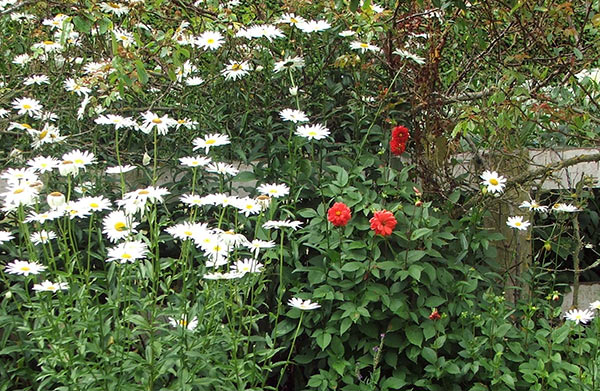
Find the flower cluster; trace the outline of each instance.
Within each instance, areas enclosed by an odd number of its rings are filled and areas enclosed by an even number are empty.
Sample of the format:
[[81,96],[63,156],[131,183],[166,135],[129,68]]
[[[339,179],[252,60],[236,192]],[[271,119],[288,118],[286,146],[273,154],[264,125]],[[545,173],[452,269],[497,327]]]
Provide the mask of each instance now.
[[402,154],[406,149],[406,145],[410,136],[409,131],[406,127],[402,126],[397,126],[392,129],[390,144],[390,149],[392,154],[398,156]]

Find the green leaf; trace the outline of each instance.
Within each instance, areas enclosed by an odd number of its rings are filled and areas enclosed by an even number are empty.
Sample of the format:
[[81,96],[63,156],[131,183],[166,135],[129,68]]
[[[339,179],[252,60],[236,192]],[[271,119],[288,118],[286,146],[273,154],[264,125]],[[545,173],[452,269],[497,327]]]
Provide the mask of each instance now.
[[382,386],[382,391],[392,390],[396,390],[401,389],[404,385],[408,384],[407,383],[404,378],[394,377],[390,377],[385,379],[382,383],[381,388]]
[[255,174],[252,172],[245,171],[237,174],[233,179],[234,181],[239,182],[249,182],[253,181],[257,179]]
[[432,349],[428,347],[424,347],[421,353],[422,357],[431,364],[435,364],[437,360],[437,356],[436,352]]
[[457,364],[453,363],[448,363],[445,369],[450,374],[456,375],[460,373],[460,369]]
[[364,265],[360,262],[349,262],[345,264],[344,264],[341,269],[346,272],[351,272],[356,271],[362,268],[363,266]]
[[428,297],[425,303],[426,306],[429,307],[433,308],[438,307],[442,304],[446,302],[446,299],[443,298],[438,296],[432,296]]
[[513,377],[508,373],[504,373],[500,378],[505,384],[514,389],[515,385],[515,381]]
[[418,281],[420,281],[421,273],[423,269],[423,267],[419,265],[414,264],[410,266],[408,270],[409,275],[415,280]]
[[323,333],[318,336],[317,336],[316,340],[319,347],[323,350],[328,346],[331,341],[332,337],[331,334],[327,333]]
[[556,329],[552,332],[552,339],[554,344],[561,344],[568,336],[571,328],[569,324],[565,323],[560,327]]
[[411,235],[411,236],[410,240],[413,241],[425,236],[430,235],[433,231],[432,229],[428,228],[418,228],[420,229],[416,229]]
[[423,339],[422,329],[418,327],[413,325],[408,327],[405,332],[408,340],[411,344],[421,347]]
[[92,23],[87,18],[79,16],[75,16],[73,19],[73,23],[79,32],[85,33],[86,34],[90,33],[92,25]]
[[145,84],[148,82],[149,78],[144,66],[142,62],[138,59],[135,60],[135,65],[138,76],[139,82],[140,80],[141,84]]
[[358,8],[359,2],[359,0],[351,0],[350,5],[350,10],[351,12],[355,12]]

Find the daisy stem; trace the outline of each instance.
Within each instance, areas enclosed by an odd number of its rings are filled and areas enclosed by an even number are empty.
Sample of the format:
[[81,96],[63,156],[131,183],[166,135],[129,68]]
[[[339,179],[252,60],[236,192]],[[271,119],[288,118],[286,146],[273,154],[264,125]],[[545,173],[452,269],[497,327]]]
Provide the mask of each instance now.
[[87,251],[86,273],[86,287],[88,287],[89,283],[90,270],[91,264],[91,247],[92,243],[91,238],[93,230],[93,226],[95,214],[91,214],[89,221],[88,230],[88,237],[87,242],[88,240]]
[[300,317],[297,328],[296,328],[287,358],[283,368],[280,373],[280,375],[276,386],[275,389],[279,389],[279,386],[284,375],[288,365],[289,365],[290,359],[293,352],[296,340],[297,337],[302,324],[304,313],[305,312],[301,312]]
[[158,132],[157,127],[154,127],[153,136],[153,150],[154,154],[153,169],[152,181],[152,185],[155,186],[158,179],[157,167],[158,165]]
[[385,100],[389,92],[393,86],[396,80],[400,74],[403,70],[403,67],[397,71],[385,92],[382,98],[377,111],[366,133],[361,142],[353,163],[354,166],[356,163],[360,158],[363,150],[364,145],[366,142],[374,125],[384,106]]
[[[288,71],[292,88],[296,88],[291,68],[289,68]],[[297,93],[294,97],[296,105],[297,110],[300,110],[300,107],[298,95]]]
[[115,149],[116,153],[117,163],[119,167],[119,173],[121,185],[121,193],[122,197],[125,191],[125,187],[124,174],[121,168],[122,166],[120,157],[119,142],[119,136],[118,131],[119,130],[115,129]]

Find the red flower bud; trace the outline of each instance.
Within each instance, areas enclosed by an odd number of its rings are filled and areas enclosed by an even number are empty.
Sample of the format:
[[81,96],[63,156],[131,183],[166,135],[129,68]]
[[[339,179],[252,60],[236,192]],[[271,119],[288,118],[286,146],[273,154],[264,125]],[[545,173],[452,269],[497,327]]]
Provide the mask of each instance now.
[[441,316],[438,311],[435,307],[429,316],[429,320],[430,319],[435,321],[440,319],[441,317]]

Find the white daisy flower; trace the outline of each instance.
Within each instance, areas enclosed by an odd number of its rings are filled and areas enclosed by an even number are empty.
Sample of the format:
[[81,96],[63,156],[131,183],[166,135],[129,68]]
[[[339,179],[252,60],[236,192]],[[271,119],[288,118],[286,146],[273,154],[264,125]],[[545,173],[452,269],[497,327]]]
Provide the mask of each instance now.
[[196,86],[201,84],[204,83],[204,79],[200,78],[202,77],[193,76],[195,77],[190,77],[185,80],[186,85],[191,86]]
[[129,7],[123,4],[116,2],[104,2],[100,4],[100,6],[101,10],[107,13],[110,13],[115,15],[118,16],[126,15],[129,11]]
[[291,26],[295,26],[299,23],[305,23],[306,21],[303,17],[295,15],[294,13],[284,13],[277,21],[277,23],[288,24]]
[[330,28],[332,26],[327,22],[322,20],[320,21],[311,21],[301,22],[296,25],[299,29],[306,33],[318,32],[326,30]]
[[288,220],[278,221],[270,220],[266,222],[261,226],[265,229],[272,229],[291,228],[295,230],[297,230],[303,223],[300,221],[292,221]]
[[392,52],[392,53],[404,58],[411,60],[420,65],[425,64],[425,58],[419,56],[402,49],[397,49]]
[[33,288],[31,288],[35,291],[45,291],[56,292],[62,290],[67,290],[68,288],[68,283],[58,282],[52,282],[48,280],[46,280],[39,284],[34,284]]
[[196,149],[204,148],[206,154],[211,147],[220,146],[230,144],[230,140],[228,135],[220,134],[209,134],[201,138],[197,138],[192,141],[194,146],[193,150],[198,150]]
[[148,253],[148,248],[145,242],[138,240],[133,241],[129,241],[118,244],[118,245],[108,249],[106,262],[116,261],[120,263],[132,263],[137,260],[144,259]]
[[523,216],[514,216],[508,218],[506,223],[509,227],[514,228],[520,230],[526,230],[530,226],[530,222],[528,221],[523,221]]
[[131,165],[125,165],[123,166],[117,166],[107,167],[105,171],[108,174],[119,174],[129,172],[135,169],[136,169],[136,167]]
[[10,241],[10,240],[14,239],[14,237],[12,233],[8,231],[0,231],[0,244]]
[[556,203],[558,204],[553,205],[552,210],[556,212],[563,212],[570,213],[582,211],[580,209],[575,206],[571,204],[560,203]]
[[45,212],[30,212],[30,213],[25,220],[26,223],[33,222],[37,222],[41,224],[45,223],[47,221],[51,221],[62,216],[62,212],[58,210],[53,210]]
[[267,241],[256,239],[249,243],[247,247],[253,252],[255,258],[258,258],[259,251],[262,249],[266,249],[275,247],[275,242],[271,241]]
[[81,198],[78,202],[88,207],[90,211],[95,212],[99,212],[103,210],[111,210],[111,201],[103,196],[95,196],[93,197],[85,197]]
[[300,110],[290,109],[285,109],[279,112],[282,119],[286,121],[290,121],[296,123],[301,122],[305,122],[309,121],[309,119],[304,112]]
[[170,227],[166,229],[167,233],[172,236],[176,239],[183,240],[198,238],[202,238],[205,234],[210,234],[210,230],[206,224],[199,223],[183,222]]
[[93,153],[86,151],[81,151],[78,149],[64,154],[62,155],[63,162],[69,162],[78,169],[81,168],[85,169],[89,165],[96,163],[96,159]]
[[263,271],[263,264],[259,263],[256,259],[247,258],[245,259],[236,261],[231,267],[231,271],[233,272],[245,274],[250,273],[258,273]]
[[174,327],[179,327],[187,329],[188,331],[192,331],[195,330],[198,324],[198,318],[194,317],[191,321],[187,322],[187,318],[184,314],[180,319],[176,319],[172,317],[168,317],[168,321],[171,326]]
[[234,176],[238,174],[239,170],[237,169],[232,165],[221,162],[215,162],[217,163],[212,163],[207,166],[206,170],[209,172],[215,173],[223,175],[227,175]]
[[318,303],[314,302],[311,302],[311,300],[303,300],[299,298],[295,297],[290,299],[289,298],[288,304],[292,307],[297,308],[301,310],[311,310],[316,309],[321,307]]
[[537,201],[533,200],[529,201],[523,201],[519,206],[519,208],[528,208],[529,211],[546,212],[547,212],[548,208],[547,206],[540,205]]
[[371,44],[367,42],[355,41],[354,41],[350,43],[350,48],[354,50],[358,50],[362,53],[366,53],[367,51],[378,52],[382,50],[377,46]]
[[567,311],[565,314],[565,318],[568,320],[573,321],[577,324],[586,324],[590,322],[594,317],[594,313],[592,311],[588,310],[584,310],[572,309],[574,310]]
[[487,187],[487,191],[491,193],[497,193],[495,192],[502,193],[504,190],[506,179],[502,176],[498,175],[497,171],[484,171],[484,173],[480,176],[482,180],[481,184],[485,185]]
[[204,275],[203,274],[203,279],[212,280],[227,280],[240,278],[244,276],[244,274],[243,273],[231,272],[223,273],[219,272],[216,272],[212,273],[208,273]]
[[207,157],[201,156],[196,156],[194,157],[185,157],[179,158],[181,165],[189,167],[202,167],[207,165],[211,163],[211,159]]
[[284,184],[261,184],[257,189],[259,193],[266,195],[270,197],[279,198],[285,196],[289,194],[289,187]]
[[326,138],[330,134],[329,129],[320,124],[313,125],[305,125],[299,126],[295,133],[297,135],[308,139],[309,140],[320,140]]
[[45,75],[33,75],[31,76],[26,78],[23,82],[24,85],[29,86],[34,84],[37,85],[46,84],[50,84],[49,77]]
[[342,37],[348,37],[352,36],[356,34],[357,33],[351,30],[345,30],[341,32],[338,35]]
[[118,115],[108,114],[106,115],[101,115],[95,119],[95,123],[103,125],[110,125],[114,126],[116,130],[123,128],[130,128],[137,127],[136,122],[130,117],[125,117]]
[[300,69],[306,64],[302,56],[296,56],[294,57],[287,57],[283,60],[275,63],[273,71],[277,73],[281,71],[291,69],[289,70]]
[[160,117],[156,114],[149,111],[142,114],[143,122],[139,129],[144,133],[149,134],[155,127],[159,135],[167,135],[169,128],[177,125],[177,121],[171,118],[167,115]]
[[215,50],[219,48],[224,42],[224,38],[222,34],[216,31],[205,31],[193,41],[197,46],[201,47],[206,50]]
[[66,91],[75,93],[79,96],[83,95],[87,95],[91,93],[91,89],[83,85],[83,82],[74,80],[73,78],[69,78],[63,82]]
[[43,108],[39,101],[29,98],[21,98],[13,100],[12,105],[14,110],[17,110],[19,115],[27,115],[31,116],[40,114]]
[[103,232],[111,242],[115,242],[128,236],[136,231],[135,228],[138,224],[131,216],[127,216],[122,210],[115,210],[103,219]]
[[34,275],[38,274],[46,269],[46,267],[36,262],[31,262],[16,260],[6,265],[5,270],[6,273],[11,274],[24,275],[22,276]]
[[261,212],[263,208],[262,207],[259,202],[253,199],[248,197],[243,198],[239,199],[232,205],[235,207],[242,213],[246,216],[253,214],[257,214]]
[[56,238],[56,233],[53,231],[40,230],[42,231],[32,233],[30,236],[30,240],[34,245],[45,244],[49,242],[51,240]]
[[135,41],[133,34],[124,29],[120,28],[116,28],[112,30],[115,37],[115,39],[121,43],[124,48],[127,48],[136,42]]
[[225,65],[225,68],[221,72],[225,77],[226,80],[232,79],[235,80],[244,76],[250,71],[252,70],[251,64],[247,61],[238,62],[233,60],[231,60],[229,64]]
[[37,172],[41,173],[50,172],[54,169],[58,168],[60,164],[60,160],[50,157],[38,156],[34,158],[29,160],[25,163],[32,168]]
[[204,201],[205,198],[195,194],[184,194],[179,198],[181,202],[189,206],[198,206],[207,205]]

